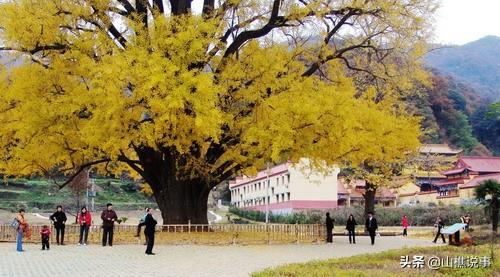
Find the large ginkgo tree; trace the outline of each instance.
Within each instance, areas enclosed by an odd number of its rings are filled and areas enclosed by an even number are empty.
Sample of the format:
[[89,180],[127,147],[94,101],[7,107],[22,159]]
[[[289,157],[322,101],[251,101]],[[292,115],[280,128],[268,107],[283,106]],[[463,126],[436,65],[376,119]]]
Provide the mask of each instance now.
[[350,166],[369,160],[396,162],[418,146],[419,127],[418,119],[409,114],[401,100],[415,82],[425,82],[426,76],[420,65],[430,31],[430,21],[436,6],[433,0],[220,0],[204,0],[198,8],[187,0],[7,0],[0,3],[0,54],[5,62],[0,68],[0,174],[6,176],[47,175],[57,171],[67,176],[61,188],[82,171],[92,167],[100,172],[117,174],[126,171],[148,183],[162,212],[164,223],[207,223],[207,200],[210,190],[223,181],[239,174],[253,174],[267,162],[297,161],[301,158],[309,158],[311,168],[321,171],[348,161]]

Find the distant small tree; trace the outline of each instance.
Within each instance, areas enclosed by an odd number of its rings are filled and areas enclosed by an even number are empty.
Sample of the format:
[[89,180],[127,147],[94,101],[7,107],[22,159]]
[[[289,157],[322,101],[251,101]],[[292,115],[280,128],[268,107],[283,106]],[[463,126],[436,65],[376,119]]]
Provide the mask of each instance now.
[[[495,180],[490,179],[481,183],[475,190],[476,198],[482,202],[486,204],[486,212],[490,214],[491,218],[493,232],[497,233],[498,221],[499,209],[500,187],[500,183]],[[489,194],[492,199],[486,199]]]
[[82,194],[84,194],[87,188],[89,179],[89,169],[85,169],[80,172],[68,185],[70,189],[75,200],[76,206],[76,215],[78,215],[79,210],[81,207],[81,200]]

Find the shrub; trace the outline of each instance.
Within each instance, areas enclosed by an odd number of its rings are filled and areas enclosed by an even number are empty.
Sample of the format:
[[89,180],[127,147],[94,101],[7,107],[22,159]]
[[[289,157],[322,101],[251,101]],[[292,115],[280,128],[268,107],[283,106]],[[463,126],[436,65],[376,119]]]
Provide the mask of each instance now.
[[136,192],[137,190],[137,185],[135,183],[131,182],[126,182],[128,183],[125,183],[121,185],[121,189],[126,192]]
[[[482,206],[462,206],[458,207],[454,206],[422,206],[388,207],[378,207],[374,213],[380,225],[389,226],[396,226],[401,224],[401,219],[403,215],[407,215],[410,225],[415,226],[432,226],[435,222],[437,215],[442,217],[446,225],[460,222],[460,217],[466,213],[470,214],[473,220],[472,224],[490,224],[489,218],[485,216]],[[293,224],[297,223],[302,224],[324,224],[325,212],[329,212],[335,221],[335,225],[341,226],[345,224],[349,214],[353,214],[359,225],[364,225],[364,206],[352,206],[350,207],[341,207],[330,210],[318,210],[298,212],[290,214],[269,214],[269,222],[274,223]],[[234,207],[230,207],[230,212],[250,220],[264,222],[266,217],[264,212],[244,210]]]

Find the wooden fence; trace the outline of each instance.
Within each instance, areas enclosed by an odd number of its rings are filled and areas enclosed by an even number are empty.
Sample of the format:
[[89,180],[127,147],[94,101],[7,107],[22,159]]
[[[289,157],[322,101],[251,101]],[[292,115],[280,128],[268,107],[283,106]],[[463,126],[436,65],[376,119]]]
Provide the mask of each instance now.
[[[202,225],[187,224],[185,225],[170,225],[156,226],[155,243],[162,244],[265,244],[294,243],[316,243],[324,240],[326,232],[324,225],[312,224],[273,224],[263,225],[224,224]],[[144,239],[143,228],[141,231],[140,237],[136,237],[137,231],[137,225],[115,225],[114,232],[114,244],[139,244],[144,243]],[[79,239],[80,226],[76,225],[66,225],[65,232],[65,244],[77,244]],[[7,225],[0,225],[0,241],[9,242],[15,242],[16,238],[16,233],[14,229]],[[88,238],[88,243],[95,244],[100,244],[102,237],[102,229],[100,225],[94,225],[90,227]],[[41,242],[40,232],[42,225],[31,226],[32,234],[30,239],[24,240],[27,242],[37,243]],[[52,226],[51,243],[55,243],[56,237],[55,229]]]

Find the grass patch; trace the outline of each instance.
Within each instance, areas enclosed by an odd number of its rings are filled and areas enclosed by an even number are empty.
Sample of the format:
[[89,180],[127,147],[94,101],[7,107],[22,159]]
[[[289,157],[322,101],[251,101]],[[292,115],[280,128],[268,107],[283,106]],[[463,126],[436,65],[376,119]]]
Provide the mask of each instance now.
[[316,277],[329,276],[371,276],[380,277],[405,275],[406,276],[465,276],[469,277],[496,276],[500,276],[500,267],[493,257],[491,267],[485,268],[444,268],[436,270],[432,270],[425,264],[422,269],[406,268],[401,268],[400,261],[401,256],[409,255],[410,261],[414,255],[424,255],[426,263],[429,257],[434,256],[443,258],[447,256],[452,257],[462,256],[466,257],[477,256],[475,257],[490,256],[497,257],[500,255],[500,248],[498,243],[492,246],[486,244],[484,245],[463,247],[450,246],[406,248],[394,250],[390,250],[376,254],[368,254],[342,258],[285,265],[251,274],[255,277],[286,276],[312,276]]
[[[24,179],[20,179],[10,180],[6,183],[0,183],[0,209],[11,211],[16,211],[20,208],[25,208],[31,211],[52,211],[55,207],[55,205],[60,204],[64,206],[68,209],[79,209],[76,205],[75,196],[68,187],[61,189],[51,180],[34,178],[32,179]],[[139,191],[135,190],[135,186],[126,186],[116,179],[102,178],[104,179],[96,179],[96,185],[101,188],[98,192],[95,201],[96,207],[100,207],[111,201],[116,208],[127,209],[142,209],[146,204],[154,205],[154,202]],[[80,198],[82,204],[85,200],[85,191]]]

